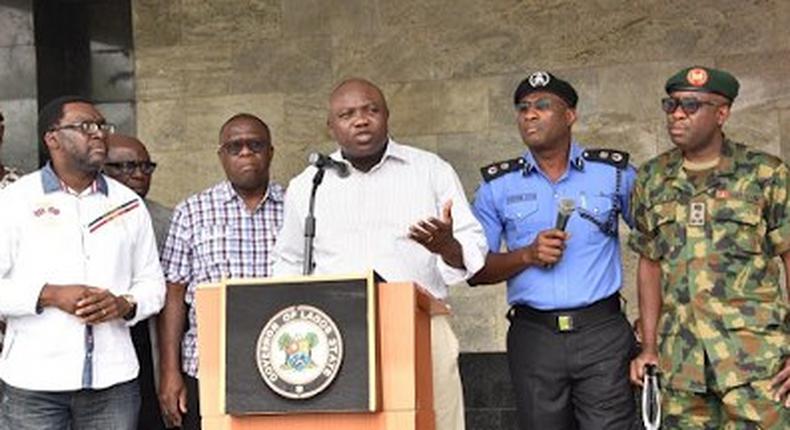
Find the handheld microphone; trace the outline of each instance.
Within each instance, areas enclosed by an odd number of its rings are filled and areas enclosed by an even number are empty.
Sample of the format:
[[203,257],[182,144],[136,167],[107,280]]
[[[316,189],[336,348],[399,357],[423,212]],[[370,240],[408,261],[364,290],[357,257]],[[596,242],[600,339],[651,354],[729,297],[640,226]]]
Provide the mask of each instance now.
[[348,167],[345,163],[335,160],[330,157],[317,152],[314,152],[308,155],[308,163],[320,169],[334,169],[337,173],[339,177],[344,178],[350,175]]
[[650,364],[645,366],[643,379],[642,402],[642,419],[645,430],[659,430],[661,423],[661,396],[658,375],[658,368],[654,365]]
[[573,199],[569,198],[563,198],[559,200],[559,205],[558,212],[555,227],[556,229],[564,231],[567,225],[569,219],[571,215],[575,209],[575,203]]

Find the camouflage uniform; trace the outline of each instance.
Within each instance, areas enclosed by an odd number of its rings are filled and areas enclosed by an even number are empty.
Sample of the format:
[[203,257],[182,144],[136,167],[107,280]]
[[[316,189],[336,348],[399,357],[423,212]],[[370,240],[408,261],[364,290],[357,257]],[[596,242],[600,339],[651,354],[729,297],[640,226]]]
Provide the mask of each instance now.
[[781,273],[778,255],[790,250],[790,175],[787,165],[777,158],[725,139],[719,164],[705,179],[704,185],[695,188],[682,167],[683,157],[680,149],[673,149],[648,162],[640,169],[632,196],[631,211],[635,225],[628,244],[643,257],[660,262],[663,303],[658,329],[660,362],[665,390],[665,428],[758,428],[787,428],[790,413],[771,398],[769,382],[790,352],[790,333],[787,322],[788,307],[782,296],[779,278]]

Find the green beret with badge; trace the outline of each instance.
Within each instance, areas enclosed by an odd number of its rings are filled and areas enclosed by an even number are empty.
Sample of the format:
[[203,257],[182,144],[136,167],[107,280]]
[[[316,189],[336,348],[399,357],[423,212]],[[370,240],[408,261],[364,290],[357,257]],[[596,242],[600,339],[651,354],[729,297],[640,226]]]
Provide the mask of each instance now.
[[737,97],[740,85],[736,78],[726,71],[700,66],[692,66],[681,70],[667,80],[665,87],[667,94],[678,91],[691,91],[712,93],[721,95],[732,101]]

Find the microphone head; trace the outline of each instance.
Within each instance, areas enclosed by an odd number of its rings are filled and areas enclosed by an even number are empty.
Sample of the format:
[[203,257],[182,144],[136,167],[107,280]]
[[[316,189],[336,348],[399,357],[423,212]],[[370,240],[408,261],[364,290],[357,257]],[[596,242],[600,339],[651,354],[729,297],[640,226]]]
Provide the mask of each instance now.
[[562,198],[559,202],[559,213],[566,216],[570,215],[575,209],[575,201],[570,198]]
[[320,163],[321,159],[321,154],[320,154],[316,152],[313,152],[308,155],[307,160],[309,164],[316,166]]

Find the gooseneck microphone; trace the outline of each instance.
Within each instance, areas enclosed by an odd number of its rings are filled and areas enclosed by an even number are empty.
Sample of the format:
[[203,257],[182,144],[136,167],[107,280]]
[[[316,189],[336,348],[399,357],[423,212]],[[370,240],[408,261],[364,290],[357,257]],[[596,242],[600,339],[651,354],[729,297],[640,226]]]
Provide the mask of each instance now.
[[564,231],[566,228],[569,219],[571,215],[575,209],[575,203],[573,199],[567,198],[562,198],[559,202],[558,212],[555,227],[556,229]]
[[308,155],[308,162],[312,165],[320,169],[328,169],[335,170],[340,178],[346,178],[349,174],[349,170],[347,164],[336,160],[326,155],[316,152],[314,152]]
[[314,245],[314,240],[316,232],[316,220],[314,214],[316,193],[318,188],[322,182],[327,169],[335,170],[338,176],[342,178],[349,176],[349,170],[346,164],[319,153],[315,152],[308,155],[308,162],[317,168],[317,170],[313,178],[311,191],[309,199],[308,213],[305,218],[304,235],[303,270],[303,275],[312,275],[315,265],[313,257]]

